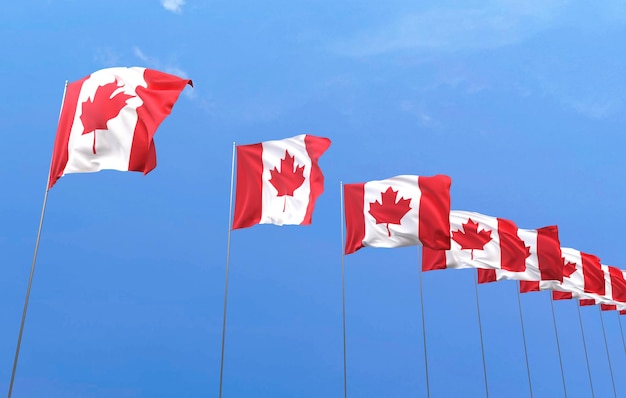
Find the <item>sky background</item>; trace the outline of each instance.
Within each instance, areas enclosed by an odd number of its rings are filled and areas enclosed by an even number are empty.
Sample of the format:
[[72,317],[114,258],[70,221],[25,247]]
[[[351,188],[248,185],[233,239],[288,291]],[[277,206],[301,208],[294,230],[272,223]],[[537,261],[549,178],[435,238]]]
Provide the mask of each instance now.
[[[110,66],[145,66],[193,79],[195,87],[186,89],[156,134],[158,167],[148,175],[110,171],[64,176],[50,192],[13,397],[201,397],[218,395],[232,143],[248,144],[306,133],[331,138],[332,145],[319,161],[325,176],[325,193],[319,198],[310,227],[259,225],[232,233],[228,314],[224,375],[224,397],[342,397],[343,391],[340,182],[362,182],[406,174],[451,176],[452,208],[508,218],[527,229],[558,224],[562,245],[598,255],[605,263],[625,269],[623,204],[626,196],[626,4],[621,0],[586,2],[567,0],[504,0],[416,2],[403,0],[373,1],[200,1],[196,0],[106,1],[6,1],[0,14],[0,76],[4,87],[0,107],[0,180],[3,186],[0,219],[0,392],[8,387],[64,84]],[[426,397],[418,248],[365,249],[345,258],[348,389],[349,397]],[[447,270],[422,273],[431,396],[436,397],[485,396],[473,271]],[[490,397],[527,397],[529,393],[515,283],[501,282],[478,287]],[[562,387],[548,292],[521,295],[534,397],[561,397]],[[591,396],[575,301],[554,302],[569,397]],[[613,395],[599,312],[594,306],[581,309],[596,397]],[[626,354],[616,313],[603,314],[618,396],[626,396]]]

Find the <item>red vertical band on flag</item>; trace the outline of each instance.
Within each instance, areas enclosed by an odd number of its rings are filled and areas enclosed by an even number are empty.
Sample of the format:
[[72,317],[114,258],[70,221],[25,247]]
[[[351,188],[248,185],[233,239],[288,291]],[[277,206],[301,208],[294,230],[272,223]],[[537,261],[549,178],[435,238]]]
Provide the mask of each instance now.
[[605,286],[604,273],[601,267],[600,259],[594,255],[583,253],[581,251],[581,256],[584,279],[584,291],[587,293],[594,293],[602,296],[605,295]]
[[623,270],[615,267],[609,266],[609,272],[611,280],[612,292],[612,296],[613,300],[622,303],[626,303],[626,282]]
[[363,247],[363,241],[365,237],[364,199],[364,183],[358,184],[344,184],[344,206],[346,229],[346,233],[345,254],[351,254]]
[[596,303],[595,299],[580,299],[579,301],[579,305],[582,306],[591,306],[596,305]]
[[236,191],[235,210],[232,229],[245,228],[256,224],[260,221],[262,213],[262,179],[263,167],[262,156],[263,148],[261,143],[255,144],[237,146],[237,174]]
[[429,271],[433,270],[446,269],[447,267],[446,252],[443,250],[437,250],[431,249],[427,247],[422,247],[422,271]]
[[615,305],[605,304],[601,304],[600,307],[602,311],[610,311],[617,310],[617,306]]
[[518,227],[511,221],[504,219],[498,218],[498,231],[500,243],[501,255],[501,269],[513,272],[524,272],[526,268],[525,263],[529,253],[524,243],[517,234]]
[[540,282],[538,281],[520,281],[520,292],[523,293],[531,292],[536,291],[540,291]]
[[48,188],[51,188],[62,175],[68,160],[68,143],[71,130],[74,120],[78,103],[78,99],[84,81],[90,77],[87,76],[79,80],[68,84],[66,90],[59,119],[53,152],[49,177]]
[[418,185],[421,192],[421,197],[419,205],[419,215],[418,238],[424,247],[441,250],[449,250],[451,245],[450,238],[450,191],[451,181],[450,177],[443,175],[437,175],[430,177],[418,177]]
[[137,86],[136,93],[141,99],[143,104],[137,108],[137,124],[134,131],[128,171],[142,171],[145,175],[156,167],[156,152],[153,139],[158,127],[171,111],[180,94],[187,84],[193,86],[192,80],[184,79],[173,75],[150,69],[144,69],[144,78],[148,87]]
[[478,278],[478,283],[481,284],[485,283],[496,282],[497,280],[496,270],[494,269],[483,269],[479,268],[478,270],[477,268]]
[[558,236],[558,226],[549,226],[537,229],[537,249],[538,263],[540,272],[541,280],[557,280],[561,282],[563,281],[563,261],[561,256],[560,243]]
[[329,148],[331,141],[327,138],[305,135],[305,146],[310,159],[311,159],[311,168],[309,180],[310,182],[310,194],[307,208],[305,216],[301,224],[306,225],[311,224],[312,220],[312,216],[316,200],[324,191],[324,177],[318,163],[319,157]]
[[572,299],[573,297],[572,293],[570,292],[552,291],[552,296],[553,300],[563,300]]

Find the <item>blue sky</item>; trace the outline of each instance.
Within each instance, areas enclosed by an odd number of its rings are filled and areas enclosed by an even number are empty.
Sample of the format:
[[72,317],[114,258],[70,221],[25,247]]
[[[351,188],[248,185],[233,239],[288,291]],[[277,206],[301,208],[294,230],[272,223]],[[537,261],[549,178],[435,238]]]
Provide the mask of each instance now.
[[[247,144],[305,133],[328,137],[334,142],[319,162],[326,177],[326,192],[319,198],[311,227],[257,226],[232,233],[224,397],[339,397],[343,394],[341,299],[340,182],[361,182],[405,174],[448,174],[452,179],[452,208],[512,219],[523,229],[558,224],[562,245],[598,255],[604,263],[624,268],[622,203],[626,195],[625,125],[626,119],[626,3],[614,0],[593,3],[559,0],[440,1],[433,5],[406,1],[255,1],[227,2],[186,0],[122,1],[26,1],[5,3],[0,18],[0,74],[4,87],[0,109],[2,198],[0,210],[0,389],[7,389],[64,84],[109,66],[146,66],[193,79],[156,135],[158,166],[150,175],[109,171],[63,177],[50,192],[14,391],[14,397],[216,397],[218,389],[232,142]],[[349,397],[425,397],[417,247],[397,249],[364,249],[345,258]],[[482,368],[472,271],[448,270],[422,274],[432,397],[484,396]],[[515,286],[511,281],[479,287],[487,372],[491,396],[527,397],[528,389]],[[548,292],[521,296],[535,397],[555,397],[562,392]],[[555,302],[569,397],[590,396],[575,302]],[[598,309],[581,308],[596,396],[611,396],[612,390]],[[626,360],[617,315],[608,312],[603,316],[615,376],[626,373]],[[616,377],[617,395],[626,394],[626,379]]]

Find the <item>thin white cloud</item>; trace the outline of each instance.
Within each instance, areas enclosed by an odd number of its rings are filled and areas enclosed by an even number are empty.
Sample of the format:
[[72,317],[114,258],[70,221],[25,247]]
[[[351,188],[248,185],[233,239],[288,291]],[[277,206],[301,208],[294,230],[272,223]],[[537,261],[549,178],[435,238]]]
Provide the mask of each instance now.
[[166,64],[160,61],[158,58],[149,56],[143,52],[140,48],[134,47],[133,51],[135,56],[139,59],[146,65],[152,68],[156,69],[178,76],[182,78],[188,78],[188,73],[176,65],[170,64]]
[[180,14],[185,3],[185,0],[161,0],[161,4],[165,9],[174,13]]
[[396,51],[425,50],[448,51],[486,49],[499,47],[518,42],[534,34],[542,27],[541,20],[532,17],[525,13],[521,14],[513,14],[509,12],[495,11],[486,9],[442,9],[420,13],[406,15],[388,25],[372,30],[362,32],[357,36],[340,43],[336,46],[338,51],[347,55],[362,56],[379,55]]
[[121,58],[120,54],[110,48],[100,48],[95,51],[94,60],[99,63],[107,67],[111,67],[118,66],[120,62],[120,58]]
[[[620,6],[616,0],[609,0],[601,5],[597,2],[591,7],[572,0],[489,0],[480,8],[456,7],[440,7],[429,10],[417,10],[376,26],[359,31],[354,36],[345,38],[331,45],[332,49],[344,55],[357,57],[374,56],[403,51],[427,51],[450,52],[462,50],[479,50],[496,48],[521,42],[545,30],[561,26],[569,26],[584,27],[606,26],[626,23],[626,6]],[[584,21],[589,12],[593,13],[594,24]]]

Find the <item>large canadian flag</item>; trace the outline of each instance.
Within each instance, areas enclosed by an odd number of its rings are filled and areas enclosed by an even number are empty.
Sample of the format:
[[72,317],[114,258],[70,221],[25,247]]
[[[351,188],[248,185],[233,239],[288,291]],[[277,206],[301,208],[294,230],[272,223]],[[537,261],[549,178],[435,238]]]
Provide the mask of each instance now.
[[392,248],[416,245],[438,249],[450,248],[449,228],[450,194],[451,179],[447,176],[441,175],[426,177],[411,175],[401,175],[383,180],[344,185],[344,196],[346,231],[345,254],[351,254],[363,247]]
[[331,143],[330,139],[309,135],[299,135],[291,138],[237,146],[237,176],[235,210],[233,222],[233,229],[249,227],[256,224],[273,224],[278,225],[293,224],[304,225],[311,224],[315,202],[324,189],[324,177],[318,163],[318,159],[329,147]]
[[553,290],[553,300],[563,299],[580,298],[584,299],[597,298],[601,300],[606,299],[607,284],[605,275],[608,271],[608,267],[602,265],[599,258],[593,255],[585,253],[575,249],[567,248],[561,248],[563,263],[563,282],[551,281],[520,281],[520,291],[524,292],[544,290]]
[[557,226],[549,226],[533,230],[518,229],[517,234],[524,244],[529,249],[530,255],[526,258],[525,265],[525,270],[519,272],[509,271],[505,269],[478,269],[478,283],[484,283],[502,280],[518,280],[537,281],[546,280],[563,281],[563,264]]
[[517,272],[524,272],[526,259],[530,254],[529,249],[517,234],[518,228],[512,221],[467,211],[450,211],[450,250],[432,250],[428,248],[423,248],[422,271],[451,268],[459,269],[466,268],[501,269]]
[[192,85],[191,80],[154,70],[138,67],[127,68],[119,67],[99,70],[84,78],[68,84],[59,121],[53,153],[48,187],[51,188],[62,175],[73,173],[95,172],[105,169],[125,171],[140,171],[146,174],[156,167],[156,153],[153,138],[158,126],[170,113],[181,92],[187,84]]

